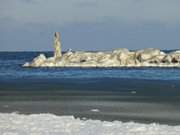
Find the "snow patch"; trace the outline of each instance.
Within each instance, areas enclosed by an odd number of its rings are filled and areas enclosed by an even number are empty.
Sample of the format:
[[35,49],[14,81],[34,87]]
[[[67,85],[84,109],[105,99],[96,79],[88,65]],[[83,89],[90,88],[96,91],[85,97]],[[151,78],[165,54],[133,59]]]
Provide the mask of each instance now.
[[5,113],[0,113],[0,134],[3,135],[179,135],[180,133],[180,126],[172,126],[156,124],[155,123],[151,124],[142,124],[131,122],[124,123],[124,122],[117,121],[111,122],[96,120],[84,120],[76,119],[72,116],[58,116],[51,114],[37,114],[27,115],[12,113],[11,114]]

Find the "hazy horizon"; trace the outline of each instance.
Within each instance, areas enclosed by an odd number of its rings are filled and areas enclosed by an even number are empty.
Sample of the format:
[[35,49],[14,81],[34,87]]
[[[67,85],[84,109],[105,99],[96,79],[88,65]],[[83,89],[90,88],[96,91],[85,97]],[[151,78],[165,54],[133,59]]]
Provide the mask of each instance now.
[[93,51],[98,50],[110,50],[118,48],[127,48],[131,50],[135,50],[145,48],[158,48],[164,50],[179,49],[180,42],[179,38],[180,32],[180,1],[176,0],[132,0],[110,0],[112,1],[104,0],[68,0],[70,1],[62,0],[46,0],[46,3],[42,0],[2,0],[0,3],[0,51],[53,51],[53,36],[55,31],[61,32],[62,46],[64,51],[70,48],[73,50],[89,50]]

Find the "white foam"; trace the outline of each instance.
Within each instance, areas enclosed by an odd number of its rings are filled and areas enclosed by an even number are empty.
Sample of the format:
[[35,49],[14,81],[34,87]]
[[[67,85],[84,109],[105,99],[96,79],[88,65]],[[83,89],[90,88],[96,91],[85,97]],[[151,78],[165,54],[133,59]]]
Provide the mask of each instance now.
[[4,108],[8,108],[10,106],[8,105],[3,105]]
[[11,113],[12,114],[4,113],[0,113],[0,134],[3,135],[179,135],[180,133],[180,126],[172,126],[155,124],[142,124],[131,122],[124,123],[119,121],[110,122],[97,120],[84,120],[76,119],[72,116],[58,116],[51,114],[40,114],[26,115]]
[[100,110],[98,109],[92,109],[89,111],[94,112],[100,112]]
[[132,94],[136,94],[136,91],[131,91]]

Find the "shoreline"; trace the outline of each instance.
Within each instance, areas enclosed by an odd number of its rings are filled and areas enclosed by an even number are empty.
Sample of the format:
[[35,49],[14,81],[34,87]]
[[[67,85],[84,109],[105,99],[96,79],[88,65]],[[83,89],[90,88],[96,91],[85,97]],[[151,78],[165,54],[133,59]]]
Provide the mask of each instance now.
[[112,122],[96,120],[88,119],[81,120],[83,119],[76,118],[73,116],[59,116],[52,114],[34,114],[28,115],[13,113],[0,113],[0,118],[2,123],[3,123],[0,127],[0,132],[3,134],[27,134],[31,133],[36,134],[66,134],[71,135],[78,134],[76,135],[89,134],[100,134],[107,135],[112,134],[110,135],[125,134],[131,135],[138,134],[148,135],[152,134],[154,135],[163,134],[174,135],[178,135],[178,134],[180,130],[180,125],[174,126],[167,125],[155,123],[146,124],[138,123],[131,121],[132,122],[112,121]]
[[179,63],[178,65],[154,65],[142,66],[136,65],[138,66],[132,65],[134,66],[129,65],[123,66],[93,66],[79,65],[75,65],[71,66],[73,65],[69,66],[70,65],[62,66],[47,66],[49,65],[36,67],[34,66],[29,66],[23,65],[23,68],[28,68],[26,69],[31,68],[75,68],[73,69],[77,68],[84,69],[89,69],[87,68],[92,69],[115,69],[130,68],[135,68],[139,69],[144,68],[167,68],[167,69],[171,68],[175,68],[179,69],[180,67]]

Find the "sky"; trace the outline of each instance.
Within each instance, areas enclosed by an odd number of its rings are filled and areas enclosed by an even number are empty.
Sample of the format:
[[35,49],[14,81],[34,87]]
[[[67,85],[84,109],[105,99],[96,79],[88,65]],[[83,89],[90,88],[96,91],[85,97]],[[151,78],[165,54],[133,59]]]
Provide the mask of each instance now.
[[70,48],[73,50],[110,50],[118,48],[127,48],[131,50],[137,49],[148,48],[171,49],[180,49],[180,0],[0,0],[0,51],[53,51],[53,34],[57,31],[61,33],[62,47],[64,51]]

